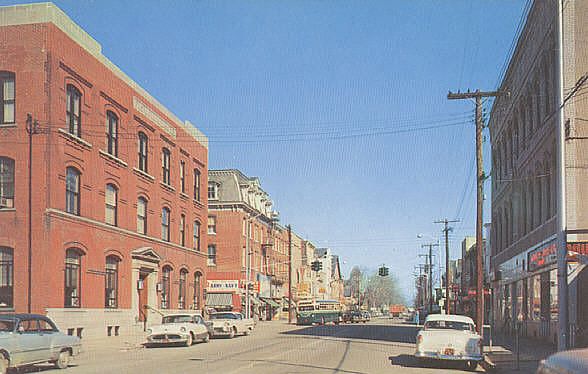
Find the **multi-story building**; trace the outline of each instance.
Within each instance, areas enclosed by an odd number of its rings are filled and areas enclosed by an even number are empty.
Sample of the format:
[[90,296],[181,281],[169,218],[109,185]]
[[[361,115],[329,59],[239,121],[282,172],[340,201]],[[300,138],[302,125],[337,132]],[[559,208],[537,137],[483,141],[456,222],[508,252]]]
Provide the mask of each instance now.
[[[200,192],[207,184],[207,138],[190,123],[179,119],[102,54],[101,45],[52,3],[0,7],[0,311],[33,312],[48,314],[67,332],[81,336],[122,334],[137,325],[153,321],[151,310],[201,308],[201,283],[206,269],[206,236],[199,230],[207,215],[207,195]],[[27,126],[36,129],[30,147]]]
[[475,307],[475,298],[477,274],[476,261],[476,242],[475,237],[465,237],[462,241],[461,278],[461,282],[460,286],[461,290],[460,299],[460,303],[458,311],[469,316],[474,317]]
[[[559,125],[558,64],[557,2],[533,1],[500,86],[501,90],[510,92],[508,96],[500,96],[494,102],[489,123],[492,145],[492,214],[491,257],[497,326],[511,329],[514,321],[519,321],[525,334],[555,341],[558,316],[558,298],[556,256],[556,215],[558,210],[556,196],[562,193],[556,184],[558,165],[557,129]],[[569,245],[585,250],[588,239],[588,194],[586,168],[588,157],[586,152],[588,129],[585,122],[588,110],[584,87],[576,87],[578,80],[588,72],[588,29],[584,26],[588,9],[588,2],[571,0],[566,2],[563,11],[563,74],[565,141],[564,151],[566,240]],[[570,264],[569,313],[571,343],[588,340],[588,271],[575,264]]]
[[[246,284],[250,284],[249,300],[252,310],[256,315],[265,313],[270,310],[272,315],[281,305],[273,299],[280,300],[287,295],[288,281],[288,231],[277,223],[278,214],[273,209],[273,204],[268,194],[262,189],[258,178],[246,176],[238,170],[209,170],[208,195],[209,208],[208,217],[208,272],[207,305],[214,308],[225,307],[235,310],[243,310],[247,302]],[[214,284],[221,280],[239,284],[239,289],[235,288],[229,292],[224,289],[221,293],[214,289]]]
[[343,296],[343,282],[340,271],[339,265],[338,256],[333,255],[330,248],[315,248],[315,260],[321,262],[321,270],[317,272],[312,272],[313,297],[320,299],[333,299],[340,300]]

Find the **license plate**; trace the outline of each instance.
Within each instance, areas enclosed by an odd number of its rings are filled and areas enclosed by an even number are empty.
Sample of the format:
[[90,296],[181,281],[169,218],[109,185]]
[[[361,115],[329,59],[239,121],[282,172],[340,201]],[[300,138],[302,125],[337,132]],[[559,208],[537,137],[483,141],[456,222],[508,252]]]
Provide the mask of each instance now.
[[455,350],[452,348],[447,348],[444,350],[444,354],[447,355],[453,355],[455,354]]

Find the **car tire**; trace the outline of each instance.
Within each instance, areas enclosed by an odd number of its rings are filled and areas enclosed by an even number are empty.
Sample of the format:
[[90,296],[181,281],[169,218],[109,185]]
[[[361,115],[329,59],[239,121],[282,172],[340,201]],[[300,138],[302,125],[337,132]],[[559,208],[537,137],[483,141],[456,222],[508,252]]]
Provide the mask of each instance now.
[[467,361],[464,366],[467,371],[474,371],[477,369],[478,363],[477,361]]
[[1,359],[0,360],[0,374],[6,374],[7,372],[9,363],[7,359],[1,356],[3,358]]
[[70,356],[70,352],[68,351],[61,351],[58,356],[57,361],[56,359],[55,364],[56,368],[61,369],[65,369],[69,366]]
[[247,336],[249,336],[251,334],[251,330],[248,328],[244,331],[244,335]]
[[193,336],[191,332],[190,332],[185,343],[185,346],[190,347],[193,343]]
[[236,333],[236,329],[237,328],[233,327],[231,329],[228,337],[231,339],[235,337]]

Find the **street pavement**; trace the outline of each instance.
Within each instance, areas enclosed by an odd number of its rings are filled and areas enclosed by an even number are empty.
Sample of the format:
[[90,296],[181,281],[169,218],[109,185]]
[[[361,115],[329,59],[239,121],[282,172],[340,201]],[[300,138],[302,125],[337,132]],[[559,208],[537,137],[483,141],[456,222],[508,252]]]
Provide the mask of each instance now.
[[[260,322],[250,336],[240,336],[233,339],[222,338],[214,339],[207,343],[197,343],[190,347],[171,347],[145,348],[139,343],[144,340],[142,334],[130,338],[116,337],[84,342],[84,351],[67,370],[65,374],[90,373],[221,373],[225,374],[242,373],[347,373],[352,374],[375,373],[466,373],[458,366],[446,365],[422,368],[413,357],[417,330],[415,326],[388,319],[376,319],[366,324],[354,324],[315,326],[297,326],[278,321]],[[45,365],[19,371],[22,372],[63,372]],[[476,372],[484,372],[479,366]]]

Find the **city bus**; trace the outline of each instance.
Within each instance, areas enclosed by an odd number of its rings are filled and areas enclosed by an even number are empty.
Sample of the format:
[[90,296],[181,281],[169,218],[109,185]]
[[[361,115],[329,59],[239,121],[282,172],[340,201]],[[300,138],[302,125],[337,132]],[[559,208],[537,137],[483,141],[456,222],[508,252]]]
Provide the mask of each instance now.
[[338,324],[342,321],[342,306],[339,301],[333,300],[299,300],[297,307],[297,324],[302,325],[323,324],[331,322]]

